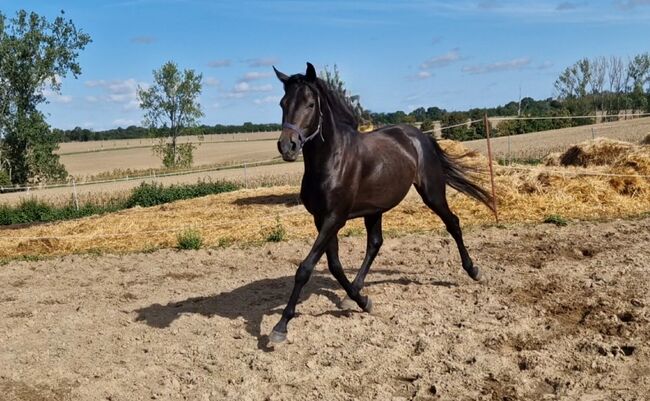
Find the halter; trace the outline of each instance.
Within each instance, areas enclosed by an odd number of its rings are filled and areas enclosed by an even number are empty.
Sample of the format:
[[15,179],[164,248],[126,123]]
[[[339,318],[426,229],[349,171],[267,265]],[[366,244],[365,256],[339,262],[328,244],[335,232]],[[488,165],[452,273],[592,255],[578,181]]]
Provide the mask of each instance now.
[[[321,139],[325,142],[322,132],[323,113],[322,113],[320,96],[316,92],[317,95],[319,115],[319,122],[317,127],[314,132],[307,136],[304,129],[296,125],[286,122],[282,124],[282,128],[286,128],[292,130],[297,133],[300,143],[301,149],[304,145],[306,143],[312,139],[320,133]],[[314,91],[308,84],[307,86],[314,92]]]

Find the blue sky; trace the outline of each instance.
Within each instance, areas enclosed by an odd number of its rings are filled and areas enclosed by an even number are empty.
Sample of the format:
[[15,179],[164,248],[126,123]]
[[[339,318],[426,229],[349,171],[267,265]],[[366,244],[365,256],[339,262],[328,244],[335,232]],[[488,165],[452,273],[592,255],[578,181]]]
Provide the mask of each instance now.
[[649,51],[650,0],[552,1],[461,0],[457,1],[417,0],[413,1],[367,0],[346,1],[268,0],[210,1],[205,0],[21,1],[0,0],[0,11],[11,16],[19,7],[53,17],[62,9],[77,26],[91,35],[93,41],[79,57],[83,72],[79,79],[66,78],[60,94],[49,94],[49,103],[43,107],[53,128],[71,128],[78,126],[98,130],[140,123],[142,118],[135,95],[136,86],[151,83],[152,70],[169,60],[203,73],[204,85],[201,101],[205,115],[202,123],[278,122],[281,117],[278,102],[283,89],[272,73],[271,64],[288,74],[304,71],[306,60],[318,67],[337,64],[350,90],[361,96],[362,104],[373,111],[410,111],[420,106],[459,109],[498,105],[517,98],[521,86],[522,95],[538,98],[553,96],[553,83],[560,71],[580,58],[616,55],[625,58]]

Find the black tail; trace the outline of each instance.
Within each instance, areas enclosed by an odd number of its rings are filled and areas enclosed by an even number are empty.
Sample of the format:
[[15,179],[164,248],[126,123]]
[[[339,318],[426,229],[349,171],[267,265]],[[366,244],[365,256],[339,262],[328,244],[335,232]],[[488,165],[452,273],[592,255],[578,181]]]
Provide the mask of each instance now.
[[446,153],[440,146],[434,138],[431,138],[434,148],[442,164],[447,184],[457,190],[480,201],[493,211],[494,209],[493,199],[489,192],[473,182],[467,177],[466,173],[470,168],[464,166],[455,158]]

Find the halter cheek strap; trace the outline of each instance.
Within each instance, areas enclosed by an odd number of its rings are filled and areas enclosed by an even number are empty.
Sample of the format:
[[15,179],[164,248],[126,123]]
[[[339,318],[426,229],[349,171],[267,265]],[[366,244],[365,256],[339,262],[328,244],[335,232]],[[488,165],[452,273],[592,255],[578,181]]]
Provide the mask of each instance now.
[[286,122],[282,124],[282,128],[286,128],[292,130],[297,133],[300,143],[301,149],[304,145],[304,144],[312,139],[319,134],[324,143],[324,138],[322,134],[322,126],[323,116],[321,106],[320,98],[318,96],[319,120],[318,125],[316,129],[312,134],[306,135],[305,130],[299,126]]

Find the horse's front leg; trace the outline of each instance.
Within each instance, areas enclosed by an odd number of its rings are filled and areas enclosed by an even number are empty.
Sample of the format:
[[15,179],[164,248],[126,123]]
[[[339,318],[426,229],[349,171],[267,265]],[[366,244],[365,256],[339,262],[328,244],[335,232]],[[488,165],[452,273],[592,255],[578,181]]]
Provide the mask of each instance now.
[[295,308],[299,298],[302,289],[309,279],[316,264],[325,251],[331,239],[334,238],[340,229],[345,223],[345,218],[332,215],[322,219],[319,229],[319,233],[309,253],[300,265],[296,272],[294,286],[287,305],[283,311],[281,319],[274,327],[269,337],[270,341],[275,343],[279,343],[286,340],[288,323],[295,315]]

